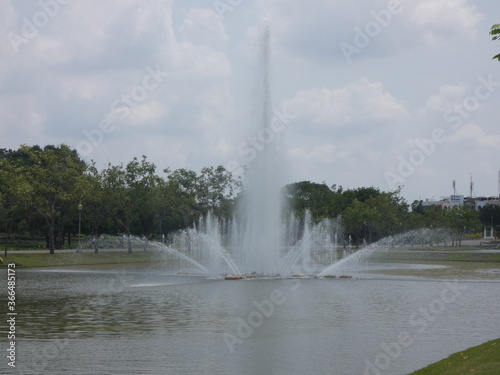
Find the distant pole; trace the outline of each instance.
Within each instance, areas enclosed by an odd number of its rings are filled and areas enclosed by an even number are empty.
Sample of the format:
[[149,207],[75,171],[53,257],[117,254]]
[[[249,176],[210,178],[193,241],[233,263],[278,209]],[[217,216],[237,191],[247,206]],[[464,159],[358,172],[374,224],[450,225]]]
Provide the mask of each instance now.
[[470,174],[470,198],[472,198],[473,194],[473,185],[474,187],[473,177],[472,173],[468,173]]
[[83,206],[82,207],[81,200],[78,205],[79,217],[79,226],[78,243],[78,249],[77,251],[78,253],[81,252],[81,214]]
[[494,227],[493,220],[493,216],[491,216],[491,222],[490,237],[493,238],[494,236]]

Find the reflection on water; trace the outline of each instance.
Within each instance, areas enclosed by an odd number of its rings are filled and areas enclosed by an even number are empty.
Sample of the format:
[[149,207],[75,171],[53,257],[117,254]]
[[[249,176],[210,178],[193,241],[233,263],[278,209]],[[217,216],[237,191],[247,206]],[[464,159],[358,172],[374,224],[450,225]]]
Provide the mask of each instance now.
[[[17,326],[18,374],[295,374],[361,374],[378,364],[382,374],[407,373],[459,350],[500,336],[499,301],[500,282],[474,282],[448,283],[443,280],[372,277],[368,279],[334,280],[308,279],[227,281],[169,275],[160,270],[129,269],[90,271],[48,271],[18,270],[17,300],[19,315]],[[403,332],[411,343],[388,356],[383,348],[397,341]]]

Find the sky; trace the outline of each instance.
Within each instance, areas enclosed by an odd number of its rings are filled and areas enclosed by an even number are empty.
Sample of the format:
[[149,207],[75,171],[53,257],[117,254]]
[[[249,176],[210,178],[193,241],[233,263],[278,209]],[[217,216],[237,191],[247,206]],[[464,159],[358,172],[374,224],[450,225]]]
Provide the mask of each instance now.
[[[500,22],[500,2],[483,0],[360,0],[353,2],[334,0],[70,0],[48,0],[30,1],[0,0],[0,148],[16,149],[21,145],[66,144],[77,150],[83,159],[104,168],[108,163],[121,164],[144,155],[161,170],[184,168],[199,171],[202,167],[222,165],[234,172],[272,142],[278,142],[286,171],[283,183],[310,181],[352,189],[371,186],[390,192],[401,186],[401,195],[410,203],[417,199],[436,198],[453,194],[452,181],[456,181],[456,194],[469,195],[471,178],[475,196],[491,196],[499,194],[500,146],[499,107],[500,97],[500,62],[491,58],[500,52],[500,42],[491,41],[490,26]],[[262,98],[255,86],[262,71],[258,59],[264,27],[269,28],[269,85],[272,113],[271,126],[264,130],[256,113]]]

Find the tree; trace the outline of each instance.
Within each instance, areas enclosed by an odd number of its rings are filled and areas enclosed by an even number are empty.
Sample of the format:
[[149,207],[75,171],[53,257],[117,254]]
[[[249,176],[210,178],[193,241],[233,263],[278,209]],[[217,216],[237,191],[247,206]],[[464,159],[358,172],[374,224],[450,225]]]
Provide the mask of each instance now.
[[173,181],[164,179],[159,179],[154,191],[154,207],[156,208],[155,213],[155,225],[157,233],[163,238],[163,235],[168,232],[180,229],[183,227],[182,216],[178,205],[188,204],[182,200],[186,199],[181,194],[177,184],[173,183]]
[[[491,28],[489,34],[492,35],[492,40],[495,41],[500,39],[500,24],[494,24]],[[500,54],[494,55],[492,59],[498,59],[496,60],[500,61]]]
[[203,167],[199,176],[196,172],[184,169],[178,169],[168,175],[169,181],[176,186],[184,200],[179,206],[184,218],[186,226],[191,226],[196,217],[212,212],[219,217],[226,217],[232,214],[232,209],[237,195],[241,187],[240,181],[233,178],[232,174],[222,166],[216,167]]
[[216,167],[206,167],[202,168],[201,172],[197,179],[197,200],[201,207],[202,212],[205,214],[210,211],[219,217],[226,217],[232,214],[232,206],[237,195],[241,187],[240,181],[233,178],[232,174],[222,166]]
[[64,236],[64,226],[72,212],[71,207],[76,207],[81,191],[79,191],[80,182],[87,165],[80,159],[76,151],[65,145],[58,146],[45,146],[43,150],[37,146],[30,147],[21,145],[16,157],[12,159],[7,169],[11,176],[10,191],[13,206],[35,211],[45,221],[48,246],[50,254],[53,254],[55,249],[61,247]]
[[498,227],[500,224],[500,207],[498,206],[488,204],[483,207],[479,212],[479,218],[483,226],[489,226]]
[[469,232],[475,232],[481,229],[481,223],[479,219],[479,213],[471,208],[463,207],[455,207],[445,212],[449,213],[448,214],[449,226],[452,236],[453,244],[457,241],[460,246],[465,234]]
[[178,210],[182,216],[185,228],[193,225],[196,218],[201,215],[201,208],[197,201],[197,180],[198,178],[196,172],[181,168],[169,173],[168,169],[164,171],[168,173],[168,181],[179,193],[180,199],[177,206]]
[[367,204],[356,199],[355,199],[350,206],[345,209],[342,214],[342,221],[344,225],[345,233],[353,236],[355,240],[359,243],[361,239],[365,239],[368,234],[368,236],[370,241],[373,232],[373,228],[372,224],[374,220],[374,213]]
[[109,174],[107,178],[108,184],[113,187],[115,194],[115,198],[116,208],[113,212],[117,223],[127,236],[128,240],[128,252],[132,253],[131,241],[132,229],[133,225],[138,225],[141,229],[142,235],[147,236],[153,228],[154,218],[153,208],[154,202],[154,189],[158,182],[158,178],[155,173],[156,167],[153,163],[148,162],[146,156],[143,156],[140,162],[135,156],[125,167],[121,166],[116,166],[109,168]]
[[119,174],[118,169],[110,164],[104,169],[100,171],[97,169],[94,162],[89,165],[82,181],[81,191],[83,191],[82,199],[85,216],[90,219],[90,232],[93,239],[94,251],[97,255],[99,251],[99,239],[101,226],[112,217],[114,212],[119,205],[119,201],[116,192],[119,188],[117,185],[118,181],[115,175]]
[[18,185],[23,181],[21,168],[29,168],[29,162],[26,155],[20,151],[14,150],[0,149],[0,226],[11,239],[18,238],[25,232],[40,227],[39,222],[33,210],[28,207],[21,198],[22,194],[18,194],[22,191],[22,186]]
[[334,212],[333,207],[334,197],[335,193],[324,183],[320,184],[306,181],[285,185],[284,192],[286,198],[292,211],[298,216],[302,217],[307,209],[311,214],[313,219],[317,221],[321,220],[323,218],[336,216],[340,212]]
[[411,205],[412,212],[419,214],[423,214],[424,213],[423,200],[414,200],[412,204]]
[[357,199],[345,210],[342,216],[347,229],[359,240],[362,238],[368,241],[369,243],[387,236],[393,235],[403,230],[404,224],[408,219],[409,215],[406,205],[396,193],[382,193],[377,196],[370,198],[363,202]]
[[338,208],[341,212],[351,205],[356,200],[361,202],[365,202],[370,199],[378,196],[383,193],[379,189],[372,187],[362,187],[355,189],[349,189],[344,191],[340,187],[340,196],[336,199],[337,203],[336,204]]

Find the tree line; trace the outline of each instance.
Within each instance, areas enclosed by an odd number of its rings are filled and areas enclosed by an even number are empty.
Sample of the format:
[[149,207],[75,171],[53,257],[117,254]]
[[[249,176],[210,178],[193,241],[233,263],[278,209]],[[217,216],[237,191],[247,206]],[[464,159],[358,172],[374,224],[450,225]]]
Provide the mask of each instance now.
[[[112,165],[99,169],[94,162],[87,163],[81,159],[76,151],[64,144],[56,146],[22,146],[16,150],[0,149],[0,232],[11,239],[29,236],[44,236],[50,253],[70,243],[80,229],[83,234],[98,238],[103,233],[159,239],[168,234],[194,225],[199,219],[210,212],[221,220],[230,220],[236,213],[235,207],[245,194],[242,181],[223,167],[203,167],[200,172],[184,169],[158,171],[156,165],[148,161],[146,156],[135,158],[126,164]],[[387,236],[418,228],[444,228],[450,235],[458,238],[466,233],[481,230],[483,225],[489,225],[492,217],[498,218],[496,222],[500,225],[500,213],[497,207],[483,216],[474,210],[463,208],[446,211],[438,208],[422,208],[421,202],[415,201],[411,206],[396,192],[384,192],[372,186],[345,190],[341,186],[303,181],[283,186],[287,209],[284,214],[292,213],[301,218],[308,210],[314,220],[341,217],[345,232],[355,241],[372,242]]]
[[482,231],[483,227],[490,226],[498,227],[500,223],[500,206],[487,205],[478,211],[468,207],[457,207],[447,210],[437,206],[423,207],[423,200],[414,200],[410,206],[400,195],[400,189],[390,192],[385,192],[373,187],[364,187],[355,189],[345,190],[340,186],[328,187],[325,183],[319,184],[306,181],[285,186],[286,195],[290,203],[290,207],[296,214],[301,215],[308,209],[316,220],[328,217],[341,217],[345,233],[351,236],[355,242],[360,243],[364,242],[371,243],[385,237],[407,232],[413,230],[425,228],[435,230],[429,232],[428,244],[449,241],[452,245],[462,240],[466,234],[474,234]]
[[102,233],[144,236],[150,238],[191,226],[198,218],[210,211],[220,217],[230,215],[240,184],[224,167],[205,167],[198,173],[184,169],[172,171],[165,169],[159,176],[156,166],[144,156],[140,160],[136,158],[126,164],[114,165],[110,164],[99,170],[94,162],[87,164],[79,156],[77,152],[66,145],[54,146],[49,145],[42,148],[38,146],[22,146],[17,150],[0,149],[0,231],[12,239],[22,235],[45,236],[50,253],[61,247],[77,233],[81,224],[82,232],[96,238]]

